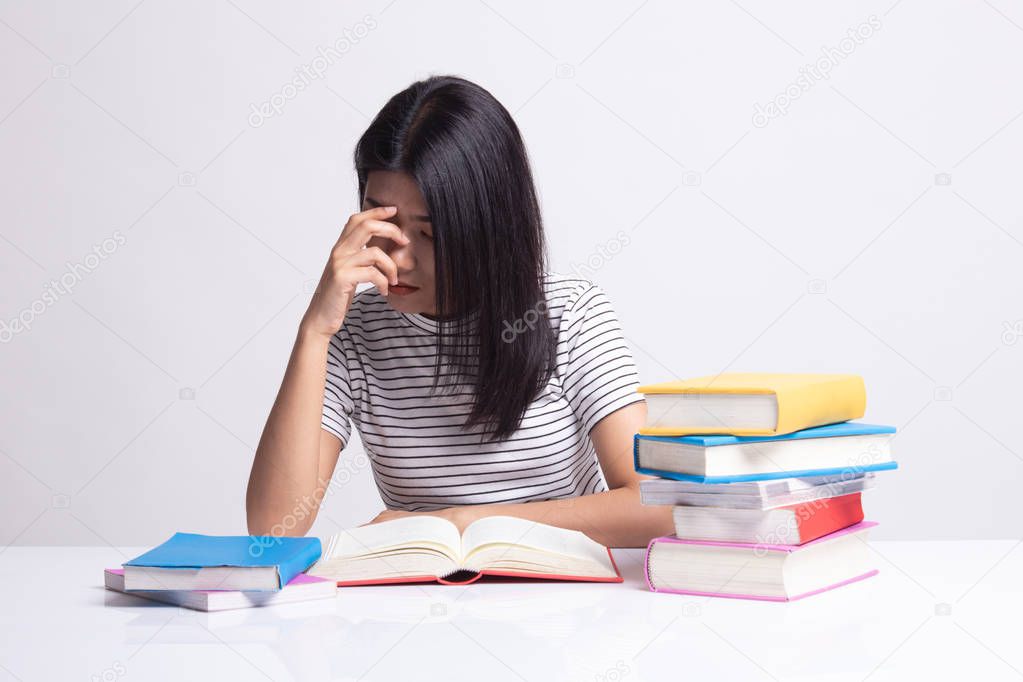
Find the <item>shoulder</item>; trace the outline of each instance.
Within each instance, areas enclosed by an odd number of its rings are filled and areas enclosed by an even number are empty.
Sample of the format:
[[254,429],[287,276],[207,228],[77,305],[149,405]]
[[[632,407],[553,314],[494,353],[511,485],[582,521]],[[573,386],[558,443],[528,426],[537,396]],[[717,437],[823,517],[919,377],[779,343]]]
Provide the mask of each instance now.
[[602,288],[585,278],[579,276],[554,273],[547,273],[544,279],[548,310],[552,323],[557,327],[565,327],[592,308],[610,307],[610,302]]
[[566,311],[571,312],[586,295],[597,287],[589,280],[579,276],[556,273],[546,273],[543,280],[543,284],[548,312],[552,321],[560,319]]

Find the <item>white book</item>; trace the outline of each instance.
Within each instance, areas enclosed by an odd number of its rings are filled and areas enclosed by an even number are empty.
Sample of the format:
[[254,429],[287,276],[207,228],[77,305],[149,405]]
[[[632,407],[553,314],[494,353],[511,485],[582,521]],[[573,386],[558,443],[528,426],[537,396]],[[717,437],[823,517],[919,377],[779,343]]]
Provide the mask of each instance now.
[[863,522],[800,546],[773,544],[729,543],[682,539],[669,536],[654,539],[649,546],[645,561],[648,585],[653,591],[686,594],[780,601],[791,601],[871,577],[877,573],[875,561],[867,544],[867,534],[876,523]]
[[876,488],[876,474],[869,472],[851,476],[834,476],[778,479],[773,480],[712,484],[666,479],[647,479],[640,482],[641,502],[646,505],[678,505],[734,509],[765,510],[840,496]]

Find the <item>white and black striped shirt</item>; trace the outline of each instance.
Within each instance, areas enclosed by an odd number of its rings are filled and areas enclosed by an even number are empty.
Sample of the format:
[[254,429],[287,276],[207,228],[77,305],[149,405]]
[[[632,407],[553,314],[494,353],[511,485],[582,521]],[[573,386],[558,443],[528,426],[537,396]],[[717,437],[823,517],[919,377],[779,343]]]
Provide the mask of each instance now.
[[[356,294],[339,332],[332,339],[329,351],[322,426],[348,444],[352,420],[358,428],[382,498],[388,508],[416,511],[468,504],[511,503],[572,497],[608,490],[588,432],[605,416],[629,404],[643,400],[634,363],[613,309],[602,289],[581,278],[548,274],[544,281],[548,319],[557,333],[557,369],[546,387],[528,409],[517,431],[502,441],[482,442],[482,428],[464,429],[472,403],[471,383],[458,388],[469,393],[432,394],[431,389],[437,345],[437,322],[422,315],[394,311],[374,287]],[[543,315],[531,320],[542,324]]]

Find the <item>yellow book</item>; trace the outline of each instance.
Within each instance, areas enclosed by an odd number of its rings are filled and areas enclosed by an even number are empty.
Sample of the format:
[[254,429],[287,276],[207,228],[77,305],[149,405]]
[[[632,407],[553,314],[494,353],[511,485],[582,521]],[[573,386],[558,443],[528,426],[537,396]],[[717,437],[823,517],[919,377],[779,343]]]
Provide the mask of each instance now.
[[640,386],[637,390],[645,395],[648,409],[647,423],[639,432],[644,435],[673,436],[697,434],[728,434],[740,436],[782,435],[803,429],[861,418],[865,414],[866,398],[864,381],[861,376],[845,374],[724,373],[685,380]]

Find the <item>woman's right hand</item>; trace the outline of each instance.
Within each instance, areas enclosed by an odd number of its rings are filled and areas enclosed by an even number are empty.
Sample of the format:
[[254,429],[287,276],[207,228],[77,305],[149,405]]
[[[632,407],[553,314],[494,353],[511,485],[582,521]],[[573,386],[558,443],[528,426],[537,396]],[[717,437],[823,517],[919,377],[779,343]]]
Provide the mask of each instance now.
[[328,338],[339,332],[359,283],[367,282],[375,285],[384,296],[388,295],[389,286],[398,282],[397,266],[384,250],[376,246],[366,248],[367,243],[374,237],[390,238],[400,245],[408,244],[409,240],[396,225],[385,221],[396,213],[396,207],[378,207],[354,214],[348,219],[338,240],[333,248],[321,278],[302,321],[302,329]]

